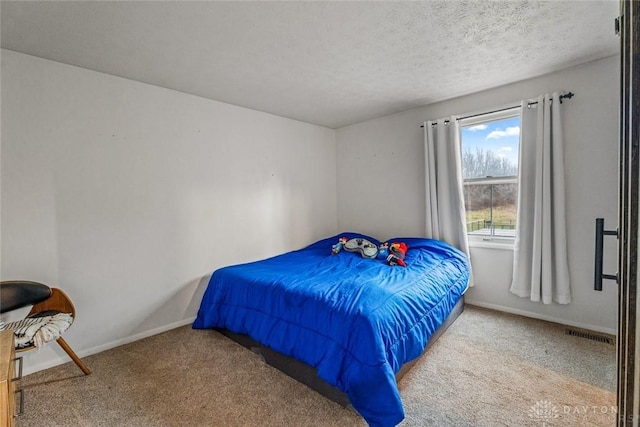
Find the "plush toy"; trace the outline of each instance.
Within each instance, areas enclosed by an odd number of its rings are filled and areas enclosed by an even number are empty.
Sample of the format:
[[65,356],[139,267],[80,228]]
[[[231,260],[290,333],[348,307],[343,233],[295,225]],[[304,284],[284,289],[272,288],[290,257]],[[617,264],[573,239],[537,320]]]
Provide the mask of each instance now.
[[380,244],[377,257],[379,259],[385,259],[388,257],[389,253],[389,248],[388,250],[389,245],[388,242],[383,242],[385,243]]
[[366,239],[358,237],[359,238],[353,238],[347,241],[344,245],[344,250],[351,252],[356,252],[360,253],[363,258],[375,259],[378,253],[378,247],[373,243]]
[[338,242],[332,246],[332,254],[336,254],[340,252],[340,251],[346,243],[348,239],[346,238],[348,237],[341,237]]
[[403,242],[393,242],[389,247],[389,254],[387,258],[387,261],[390,266],[399,265],[404,267],[407,265],[404,261],[405,256],[408,249],[408,246]]

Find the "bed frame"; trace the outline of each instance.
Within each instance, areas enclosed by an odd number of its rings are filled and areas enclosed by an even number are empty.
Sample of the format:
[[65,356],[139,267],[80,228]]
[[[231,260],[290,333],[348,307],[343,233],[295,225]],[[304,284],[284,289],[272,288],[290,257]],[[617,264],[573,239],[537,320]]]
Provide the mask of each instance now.
[[[346,394],[317,376],[316,369],[307,364],[273,350],[252,339],[247,335],[234,333],[226,329],[216,329],[217,331],[261,356],[265,362],[321,394],[345,407],[353,409]],[[426,347],[421,356],[404,364],[396,376],[396,381],[399,381],[431,347],[464,310],[464,294],[459,300],[443,323],[432,335],[428,342]]]

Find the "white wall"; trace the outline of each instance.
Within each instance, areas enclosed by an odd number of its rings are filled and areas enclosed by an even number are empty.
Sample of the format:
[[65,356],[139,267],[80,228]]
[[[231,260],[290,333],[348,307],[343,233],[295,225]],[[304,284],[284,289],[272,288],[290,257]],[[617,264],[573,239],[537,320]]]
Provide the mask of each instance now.
[[[573,91],[576,96],[566,102],[564,117],[566,145],[568,245],[573,302],[567,306],[538,304],[515,296],[508,291],[511,278],[512,250],[473,247],[471,255],[477,285],[467,293],[467,302],[612,333],[617,330],[617,289],[614,282],[605,281],[604,292],[593,292],[594,223],[595,217],[604,217],[607,228],[615,229],[617,222],[617,164],[619,77],[619,57],[611,57],[571,69],[357,124],[336,130],[338,183],[338,229],[343,230],[358,230],[382,239],[404,235],[424,235],[424,157],[422,123],[426,120],[454,115],[475,113],[516,104],[521,100],[557,90]],[[616,239],[609,238],[606,247],[605,272],[615,273]]]
[[[28,279],[63,288],[74,300],[79,318],[64,337],[81,356],[192,321],[204,287],[201,276],[222,265],[258,259],[303,246],[316,239],[337,233],[335,134],[333,130],[5,50],[2,50],[1,266],[1,279]],[[53,344],[40,351],[26,354],[25,367],[28,372],[70,360]]]

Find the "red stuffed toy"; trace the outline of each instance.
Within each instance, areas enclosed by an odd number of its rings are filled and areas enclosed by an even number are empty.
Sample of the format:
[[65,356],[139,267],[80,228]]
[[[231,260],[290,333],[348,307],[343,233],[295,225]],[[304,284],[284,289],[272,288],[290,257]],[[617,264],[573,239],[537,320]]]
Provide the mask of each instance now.
[[398,265],[406,267],[404,260],[406,253],[408,250],[408,246],[403,242],[394,242],[389,246],[389,250],[390,254],[387,258],[387,261],[390,266]]
[[338,242],[338,243],[333,245],[332,248],[332,254],[336,254],[340,252],[341,251],[348,240],[347,237],[341,237]]

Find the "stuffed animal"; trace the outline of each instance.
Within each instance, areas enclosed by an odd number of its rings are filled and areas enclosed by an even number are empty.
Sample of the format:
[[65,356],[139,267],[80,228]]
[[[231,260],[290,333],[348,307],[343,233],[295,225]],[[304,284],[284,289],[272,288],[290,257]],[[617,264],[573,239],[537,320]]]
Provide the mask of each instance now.
[[383,242],[385,243],[380,244],[377,257],[379,259],[385,259],[388,257],[389,253],[389,248],[388,250],[389,245],[388,242]]
[[339,253],[348,240],[347,237],[341,237],[338,242],[332,246],[332,254],[336,254]]
[[403,267],[406,267],[404,260],[408,247],[405,242],[393,242],[389,247],[389,251],[390,253],[387,258],[387,261],[390,266],[399,265]]

